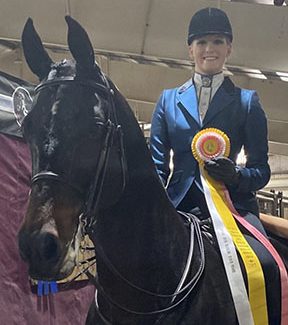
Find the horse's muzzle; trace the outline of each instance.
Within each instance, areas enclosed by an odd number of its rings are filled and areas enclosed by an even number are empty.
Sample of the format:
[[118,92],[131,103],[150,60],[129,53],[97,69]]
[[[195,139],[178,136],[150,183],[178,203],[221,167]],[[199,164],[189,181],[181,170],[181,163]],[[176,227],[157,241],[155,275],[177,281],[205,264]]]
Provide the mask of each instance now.
[[45,231],[34,233],[30,233],[24,229],[21,229],[18,235],[18,239],[19,251],[22,258],[29,266],[29,273],[31,277],[41,279],[51,279],[56,277],[62,259],[61,248],[61,243],[58,237],[50,232]]

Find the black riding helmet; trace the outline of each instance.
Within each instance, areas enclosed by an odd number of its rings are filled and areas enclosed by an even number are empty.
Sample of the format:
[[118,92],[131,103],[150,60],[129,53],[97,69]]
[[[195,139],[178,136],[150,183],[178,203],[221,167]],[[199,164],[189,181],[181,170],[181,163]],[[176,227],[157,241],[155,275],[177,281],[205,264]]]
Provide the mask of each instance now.
[[219,9],[215,8],[205,8],[196,12],[192,17],[189,25],[188,36],[188,45],[190,45],[194,39],[203,36],[211,34],[219,34],[227,36],[231,43],[233,39],[232,28],[230,22],[225,12]]

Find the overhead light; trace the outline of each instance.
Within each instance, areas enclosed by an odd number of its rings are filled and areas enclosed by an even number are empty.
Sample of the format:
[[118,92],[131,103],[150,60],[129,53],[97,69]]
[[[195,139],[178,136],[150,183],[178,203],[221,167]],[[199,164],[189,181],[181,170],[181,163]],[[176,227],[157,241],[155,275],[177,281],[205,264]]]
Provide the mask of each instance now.
[[280,77],[281,80],[287,82],[288,82],[288,77]]
[[282,81],[288,82],[288,73],[286,72],[276,72],[276,73],[280,78]]
[[273,5],[279,6],[283,5],[285,6],[287,4],[288,0],[285,0],[285,4],[284,2],[283,4],[284,0],[252,0],[229,0],[232,2],[239,2],[252,4],[256,4]]
[[266,80],[267,78],[263,73],[261,70],[257,69],[247,68],[242,67],[240,68],[236,68],[238,71],[247,76],[253,78],[261,79],[265,79]]
[[246,68],[241,68],[241,70],[247,73],[256,74],[262,74],[262,71],[258,69]]
[[264,74],[260,73],[259,74],[257,73],[246,73],[246,75],[252,78],[261,79],[266,80],[267,78]]
[[276,72],[277,75],[281,77],[281,76],[284,77],[288,77],[288,73],[286,72]]

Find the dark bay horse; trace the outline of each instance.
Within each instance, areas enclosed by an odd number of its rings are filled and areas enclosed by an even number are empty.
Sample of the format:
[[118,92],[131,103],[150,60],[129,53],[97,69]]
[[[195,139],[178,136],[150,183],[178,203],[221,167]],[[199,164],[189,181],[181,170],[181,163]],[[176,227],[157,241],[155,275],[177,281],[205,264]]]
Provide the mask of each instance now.
[[[22,258],[28,263],[30,275],[35,278],[48,280],[62,279],[72,272],[76,259],[80,239],[84,232],[88,233],[95,246],[98,276],[94,281],[97,288],[97,294],[90,308],[86,324],[135,324],[196,325],[222,324],[233,325],[238,323],[231,295],[220,254],[216,245],[202,234],[197,219],[180,216],[170,202],[156,172],[142,133],[134,116],[126,101],[112,82],[105,77],[95,62],[93,48],[85,30],[72,17],[66,17],[68,28],[68,45],[74,60],[65,60],[59,63],[53,63],[44,48],[31,20],[27,20],[22,37],[23,48],[26,60],[30,68],[39,78],[41,82],[37,88],[31,109],[23,123],[24,135],[31,149],[33,173],[29,206],[19,234],[19,247]],[[279,319],[279,302],[275,301],[275,306],[269,309],[270,320]]]

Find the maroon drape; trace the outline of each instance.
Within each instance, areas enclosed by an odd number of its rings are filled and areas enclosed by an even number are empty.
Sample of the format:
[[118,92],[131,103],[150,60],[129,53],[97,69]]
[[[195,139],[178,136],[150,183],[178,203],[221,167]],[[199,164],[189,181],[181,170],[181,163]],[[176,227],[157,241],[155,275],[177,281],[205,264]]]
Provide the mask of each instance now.
[[0,324],[11,325],[80,325],[85,324],[85,319],[94,294],[94,289],[91,285],[76,289],[76,287],[56,294],[43,297],[39,297],[31,292],[31,288],[29,283],[26,265],[22,261],[18,253],[17,240],[17,235],[27,204],[27,199],[29,190],[30,176],[30,154],[26,144],[19,138],[6,135],[0,133]]

